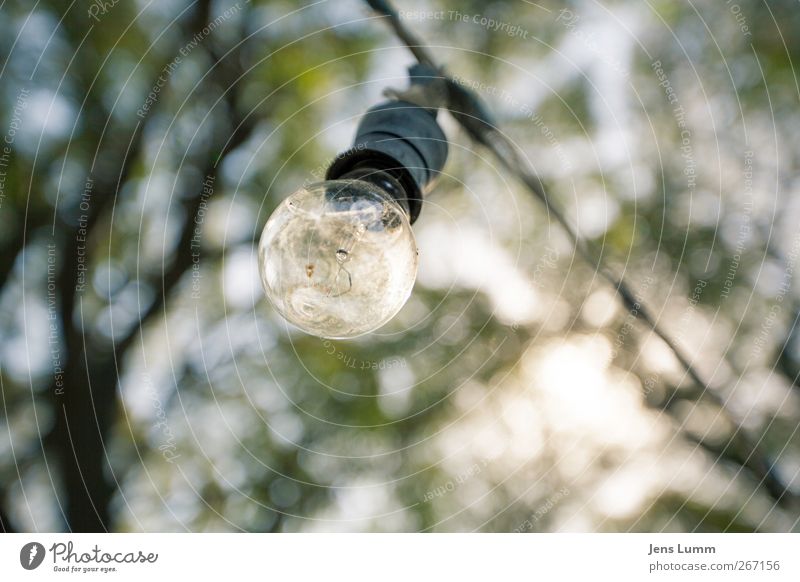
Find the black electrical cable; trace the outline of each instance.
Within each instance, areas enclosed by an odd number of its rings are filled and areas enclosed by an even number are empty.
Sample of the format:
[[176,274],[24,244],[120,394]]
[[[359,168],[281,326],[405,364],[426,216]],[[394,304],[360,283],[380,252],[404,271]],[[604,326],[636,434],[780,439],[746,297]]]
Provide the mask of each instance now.
[[665,343],[689,376],[701,389],[701,395],[711,399],[737,427],[731,439],[721,454],[737,439],[746,452],[742,465],[748,467],[760,478],[760,482],[774,499],[785,506],[798,505],[798,497],[776,472],[776,463],[760,448],[763,436],[757,440],[750,436],[740,420],[727,405],[727,401],[711,387],[673,339],[659,326],[649,310],[636,295],[622,276],[616,274],[604,265],[590,243],[581,237],[563,213],[549,201],[541,179],[529,167],[514,145],[497,126],[489,110],[477,94],[455,81],[437,62],[424,42],[402,22],[399,14],[388,0],[364,0],[368,5],[387,20],[394,32],[421,64],[439,71],[448,88],[443,97],[432,96],[443,100],[438,105],[448,111],[473,140],[487,148],[501,164],[547,207],[548,212],[565,231],[578,254],[586,261],[613,287],[626,309],[645,324]]

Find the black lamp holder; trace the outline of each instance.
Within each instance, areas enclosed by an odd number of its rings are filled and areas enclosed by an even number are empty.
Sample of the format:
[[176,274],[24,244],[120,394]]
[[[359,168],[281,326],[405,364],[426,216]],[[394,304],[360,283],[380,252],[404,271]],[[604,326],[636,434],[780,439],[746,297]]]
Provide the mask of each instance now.
[[446,136],[436,121],[437,109],[430,95],[442,81],[442,75],[429,67],[415,64],[410,70],[410,89],[397,95],[401,98],[389,100],[369,109],[362,118],[359,124],[353,146],[335,159],[327,171],[326,179],[359,179],[375,183],[391,194],[408,213],[410,222],[414,223],[421,210],[423,193],[430,182],[439,174],[445,163],[448,151]]

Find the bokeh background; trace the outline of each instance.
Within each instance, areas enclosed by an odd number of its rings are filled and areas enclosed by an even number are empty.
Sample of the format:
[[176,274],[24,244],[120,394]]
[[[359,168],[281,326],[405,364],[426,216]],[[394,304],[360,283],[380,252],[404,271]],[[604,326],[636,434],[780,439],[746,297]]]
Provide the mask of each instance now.
[[554,2],[445,0],[398,2],[402,18],[461,82],[476,89],[547,185],[550,197],[632,288],[710,384],[714,397],[698,388],[673,355],[575,252],[548,212],[444,114],[440,117],[451,141],[451,156],[415,227],[420,251],[420,273],[410,302],[387,327],[355,341],[326,341],[290,329],[265,302],[258,280],[255,245],[270,211],[299,185],[322,178],[328,160],[350,144],[360,112],[379,101],[385,87],[404,88],[411,57],[380,18],[359,1],[6,1],[0,4],[0,505],[2,528],[13,531],[798,531],[800,482],[798,290],[800,85],[793,63],[800,62],[800,11],[792,0]]

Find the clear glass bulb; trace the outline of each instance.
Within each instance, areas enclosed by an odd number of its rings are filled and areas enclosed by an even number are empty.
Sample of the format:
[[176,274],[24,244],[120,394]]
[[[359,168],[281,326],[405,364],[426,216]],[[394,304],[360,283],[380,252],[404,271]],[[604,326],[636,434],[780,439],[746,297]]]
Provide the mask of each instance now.
[[356,337],[381,327],[401,309],[410,295],[417,273],[417,247],[407,214],[391,195],[372,183],[349,179],[328,181],[311,185],[296,192],[283,201],[266,223],[259,244],[259,261],[262,282],[269,300],[283,317],[307,333],[321,337],[339,339]]

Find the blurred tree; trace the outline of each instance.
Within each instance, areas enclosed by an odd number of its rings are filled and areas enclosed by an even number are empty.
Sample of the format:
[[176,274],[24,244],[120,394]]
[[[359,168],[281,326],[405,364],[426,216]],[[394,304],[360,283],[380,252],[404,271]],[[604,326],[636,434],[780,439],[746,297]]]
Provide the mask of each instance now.
[[[739,419],[734,423],[698,391],[679,364],[581,260],[541,208],[445,117],[453,145],[449,164],[415,228],[422,254],[418,286],[404,311],[380,333],[352,342],[327,341],[292,332],[261,300],[253,246],[269,213],[292,188],[322,176],[327,161],[349,142],[358,116],[388,87],[403,87],[407,53],[362,2],[249,2],[75,3],[47,0],[36,5],[7,1],[0,10],[4,150],[0,151],[0,391],[0,527],[10,530],[135,531],[193,530],[786,531],[798,529],[798,509],[764,487],[763,474],[772,471],[796,493],[800,468],[797,317],[798,292],[792,280],[797,258],[797,99],[790,3],[742,2],[695,8],[670,2],[641,3],[410,2],[401,17],[425,38],[452,73],[483,96],[584,237],[626,278]],[[741,439],[742,430],[754,435],[775,466],[759,466]]]

